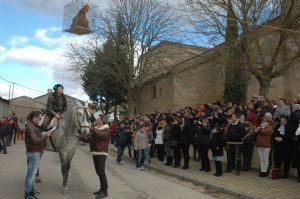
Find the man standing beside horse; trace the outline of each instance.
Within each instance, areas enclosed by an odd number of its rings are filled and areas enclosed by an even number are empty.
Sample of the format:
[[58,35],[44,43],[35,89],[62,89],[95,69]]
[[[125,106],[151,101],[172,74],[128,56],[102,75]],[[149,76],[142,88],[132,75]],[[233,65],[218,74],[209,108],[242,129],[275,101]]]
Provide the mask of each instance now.
[[37,171],[39,167],[39,165],[41,154],[43,150],[43,141],[48,137],[51,135],[52,131],[48,131],[44,134],[41,133],[38,124],[42,117],[42,113],[39,111],[32,111],[28,116],[28,120],[29,122],[25,129],[25,139],[26,149],[27,163],[28,167],[27,174],[25,180],[25,189],[24,198],[27,199],[37,199],[33,190],[33,186],[32,183]]

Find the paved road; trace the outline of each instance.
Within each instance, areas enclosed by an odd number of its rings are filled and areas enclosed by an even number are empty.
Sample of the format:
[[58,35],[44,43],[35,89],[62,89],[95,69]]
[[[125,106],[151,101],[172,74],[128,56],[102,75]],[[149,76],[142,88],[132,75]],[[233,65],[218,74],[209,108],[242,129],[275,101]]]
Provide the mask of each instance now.
[[[109,157],[107,163],[107,175],[109,183],[109,198],[112,199],[190,199],[198,198],[213,199],[212,195],[206,194],[207,190],[200,187],[196,187],[189,183],[179,181],[172,178],[163,176],[152,171],[145,170],[143,171],[137,171],[131,162],[125,162],[121,165],[117,165],[113,153]],[[36,189],[41,192],[40,199],[89,199],[94,197],[91,193],[97,190],[99,186],[97,177],[94,170],[91,156],[88,152],[88,146],[80,146],[77,151],[72,162],[70,178],[70,194],[65,196],[61,194],[61,189],[62,177],[60,173],[60,165],[58,155],[51,152],[46,152],[42,158],[41,167],[41,177],[43,182],[36,185]],[[8,148],[8,155],[0,154],[0,199],[15,199],[23,197],[23,191],[24,179],[26,171],[26,166],[25,147],[23,142],[18,141],[17,144]]]

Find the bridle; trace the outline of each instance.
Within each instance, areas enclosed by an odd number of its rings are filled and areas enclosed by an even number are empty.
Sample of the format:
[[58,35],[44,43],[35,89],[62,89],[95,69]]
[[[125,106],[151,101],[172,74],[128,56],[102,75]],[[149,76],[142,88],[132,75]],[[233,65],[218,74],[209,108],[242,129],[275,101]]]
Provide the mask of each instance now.
[[[82,109],[83,109],[83,115],[79,115],[81,114],[78,110],[77,113],[77,118],[79,126],[79,128],[80,128],[78,132],[81,133],[83,133],[85,129],[89,129],[91,127],[90,122],[89,116],[88,112],[87,107],[78,107],[77,110]],[[80,121],[80,117],[83,117],[83,121]]]

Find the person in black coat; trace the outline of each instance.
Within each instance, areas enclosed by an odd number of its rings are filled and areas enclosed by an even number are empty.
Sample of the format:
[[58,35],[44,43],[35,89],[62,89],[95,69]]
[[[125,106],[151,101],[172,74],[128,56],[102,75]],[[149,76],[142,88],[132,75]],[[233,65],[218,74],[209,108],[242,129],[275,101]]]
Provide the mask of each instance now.
[[290,166],[291,157],[292,151],[292,146],[293,130],[293,126],[290,124],[288,122],[289,117],[284,115],[283,114],[280,118],[280,124],[278,124],[274,131],[272,138],[273,144],[274,156],[275,168],[281,168],[281,164],[284,163],[284,170],[282,178],[287,178]]
[[292,167],[297,169],[298,178],[298,182],[300,182],[300,104],[300,93],[297,97],[297,104],[294,104],[293,107],[293,111],[291,115],[291,122],[293,126],[294,131],[293,132],[293,144]]
[[191,127],[191,143],[193,147],[193,160],[196,161],[200,161],[200,155],[198,150],[197,135],[197,122],[198,124],[197,118],[193,116],[191,119],[192,122]]
[[180,135],[180,140],[179,140],[182,151],[184,158],[184,167],[183,165],[182,169],[188,169],[189,167],[189,159],[190,161],[189,153],[189,149],[191,141],[192,131],[191,120],[187,117],[184,118],[184,123],[182,133]]
[[297,169],[298,181],[299,183],[300,181],[300,128],[297,134],[297,130],[296,132],[293,136],[294,141],[293,148],[292,165],[292,167]]
[[171,146],[173,148],[174,152],[174,162],[173,167],[178,168],[176,167],[180,167],[181,155],[181,153],[179,143],[179,139],[182,132],[180,126],[181,122],[181,118],[178,117],[173,121],[171,130],[170,134]]
[[173,165],[174,150],[173,149],[171,145],[172,145],[171,134],[173,118],[169,116],[168,116],[165,118],[166,124],[163,129],[163,141],[166,153],[167,159],[166,166],[170,166]]
[[198,134],[197,137],[199,145],[197,146],[200,148],[198,148],[201,159],[201,168],[198,170],[208,172],[211,170],[210,163],[208,156],[208,152],[210,147],[211,139],[211,127],[210,129],[208,118],[205,118],[201,121],[203,122],[199,122],[196,130]]
[[115,134],[115,138],[117,150],[118,151],[117,160],[118,163],[121,163],[126,144],[127,144],[127,137],[124,129],[125,125],[123,121],[119,123],[121,124],[120,125],[117,129]]
[[224,137],[223,134],[223,130],[218,126],[220,125],[215,125],[215,126],[212,131],[213,135],[212,133],[211,147],[213,159],[215,160],[216,173],[214,175],[218,177],[222,176],[222,163],[224,156],[223,147],[224,149],[225,143]]
[[6,124],[5,125],[5,120],[6,119],[2,118],[0,120],[0,138],[2,141],[2,149],[4,154],[7,154],[7,148],[6,141],[5,137],[10,134],[11,134],[13,130],[10,125]]
[[226,135],[226,141],[228,145],[228,159],[227,172],[231,172],[235,163],[236,169],[236,175],[238,176],[240,175],[241,167],[241,153],[243,141],[243,138],[246,134],[245,128],[243,124],[238,120],[239,116],[237,113],[233,113],[230,118],[231,122],[228,127]]

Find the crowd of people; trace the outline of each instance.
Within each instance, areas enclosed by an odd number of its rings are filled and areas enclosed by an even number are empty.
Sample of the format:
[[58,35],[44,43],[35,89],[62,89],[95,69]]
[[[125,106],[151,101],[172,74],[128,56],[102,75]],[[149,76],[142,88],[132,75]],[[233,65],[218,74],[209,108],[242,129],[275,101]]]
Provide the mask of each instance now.
[[[124,152],[127,147],[129,157],[135,159],[137,170],[143,170],[155,155],[160,163],[177,168],[189,169],[191,155],[194,161],[201,161],[199,171],[211,172],[211,163],[209,157],[210,150],[215,164],[215,176],[220,177],[223,173],[222,163],[226,153],[227,161],[225,172],[235,171],[236,176],[251,169],[252,156],[255,145],[259,156],[260,164],[259,177],[267,177],[271,171],[275,177],[288,178],[291,165],[297,169],[298,179],[300,183],[300,93],[295,99],[289,100],[281,99],[277,101],[272,101],[262,96],[254,96],[252,100],[244,104],[231,103],[223,104],[219,101],[209,104],[199,104],[196,108],[188,107],[172,111],[135,115],[129,117],[123,116],[107,125],[105,117],[90,118],[93,125],[88,135],[80,136],[79,140],[89,142],[96,172],[99,177],[100,189],[94,193],[99,198],[104,198],[108,196],[108,185],[105,170],[106,159],[108,154],[108,145],[109,141],[117,147],[117,163],[122,164]],[[42,117],[45,114],[40,111],[33,111],[28,115],[26,127],[22,124],[14,113],[10,118],[0,117],[0,150],[7,154],[7,146],[19,136],[22,140],[25,134],[26,153],[28,169],[25,181],[25,199],[37,198],[33,185],[34,176],[38,173],[39,163],[44,150],[43,141],[52,134],[52,130],[46,129],[45,133],[41,133]],[[66,100],[50,96],[47,104],[55,111],[46,123],[53,126],[58,125],[57,121],[53,123],[53,118],[57,120],[62,117],[62,112],[66,110]],[[63,85],[54,86],[55,93],[63,93]],[[191,145],[193,153],[189,154]]]
[[7,147],[8,145],[9,147],[12,143],[16,144],[16,139],[24,139],[24,137],[25,121],[24,123],[20,120],[18,118],[14,112],[13,112],[11,116],[3,117],[0,118],[0,152],[3,152],[3,154],[8,154]]
[[[252,100],[244,104],[240,104],[215,102],[210,104],[199,104],[196,108],[186,107],[178,110],[148,114],[135,115],[128,117],[125,116],[110,124],[111,141],[117,148],[117,161],[120,165],[123,159],[124,150],[128,148],[128,155],[136,160],[136,168],[141,171],[151,161],[151,157],[156,153],[159,161],[167,166],[172,166],[176,168],[182,166],[182,169],[189,169],[190,155],[190,145],[193,149],[192,158],[196,161],[201,161],[200,171],[207,172],[211,172],[211,166],[209,158],[209,150],[211,150],[212,155],[215,165],[215,176],[220,177],[223,173],[222,163],[226,152],[227,162],[225,172],[232,172],[234,169],[237,176],[251,169],[251,165],[254,146],[256,146],[260,162],[260,170],[259,177],[267,177],[271,171],[273,174],[282,178],[288,178],[289,170],[291,165],[297,169],[299,183],[300,181],[300,129],[299,125],[300,115],[300,94],[291,100],[281,99],[277,101],[273,101],[261,96],[253,96]],[[282,164],[284,165],[280,173]]]

